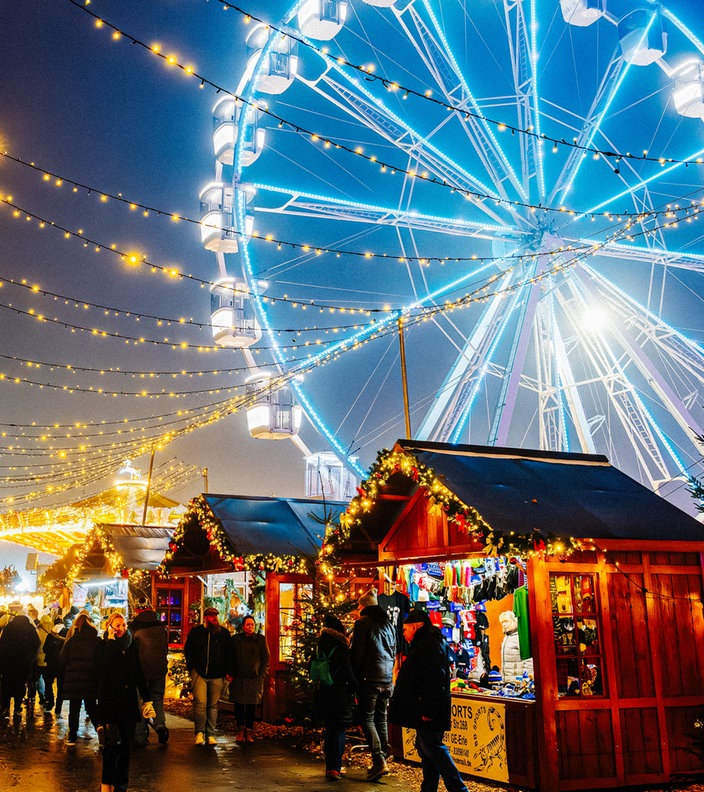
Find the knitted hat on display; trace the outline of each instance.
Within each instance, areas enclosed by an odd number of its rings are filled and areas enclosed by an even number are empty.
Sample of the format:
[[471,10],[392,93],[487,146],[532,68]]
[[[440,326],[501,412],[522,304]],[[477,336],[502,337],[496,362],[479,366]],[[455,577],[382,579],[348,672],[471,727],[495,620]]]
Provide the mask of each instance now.
[[375,589],[370,589],[359,598],[358,603],[360,608],[365,608],[370,606],[374,606],[378,605],[377,593]]

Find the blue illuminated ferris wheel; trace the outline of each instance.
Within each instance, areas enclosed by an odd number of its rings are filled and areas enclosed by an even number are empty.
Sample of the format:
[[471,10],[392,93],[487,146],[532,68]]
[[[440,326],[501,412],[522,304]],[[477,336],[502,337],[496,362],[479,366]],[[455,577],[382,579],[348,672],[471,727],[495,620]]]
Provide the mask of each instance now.
[[215,342],[241,348],[252,373],[249,384],[259,412],[249,425],[256,437],[298,437],[302,411],[327,445],[360,475],[377,452],[405,433],[399,354],[399,325],[404,327],[412,433],[414,439],[605,453],[614,464],[655,489],[684,475],[701,473],[697,435],[704,425],[703,279],[704,125],[704,44],[665,4],[624,0],[490,0],[480,3],[449,3],[432,0],[302,0],[275,26],[252,22],[247,39],[249,57],[236,96],[222,96],[214,107],[215,180],[201,193],[203,243],[217,255],[220,276],[211,293]]

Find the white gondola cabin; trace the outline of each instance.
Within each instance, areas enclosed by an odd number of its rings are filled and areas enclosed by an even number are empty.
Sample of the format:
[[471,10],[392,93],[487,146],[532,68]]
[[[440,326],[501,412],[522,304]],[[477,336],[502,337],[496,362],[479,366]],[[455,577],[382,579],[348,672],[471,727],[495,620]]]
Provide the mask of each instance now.
[[214,252],[233,253],[238,251],[238,236],[234,225],[233,202],[234,193],[232,188],[221,183],[214,182],[207,185],[200,193],[201,223],[201,241],[206,249]]
[[359,481],[353,472],[331,451],[313,453],[305,457],[305,477],[306,497],[345,501],[350,500],[355,494]]
[[606,6],[605,0],[560,0],[560,5],[563,18],[566,23],[575,26],[585,27],[592,24],[605,14]]
[[301,407],[295,403],[294,395],[292,389],[286,385],[276,388],[271,383],[271,374],[259,372],[246,380],[246,394],[253,399],[252,405],[247,408],[247,421],[250,434],[253,438],[274,440],[289,439],[298,435],[300,429],[302,414]]
[[[284,92],[291,84],[296,75],[298,62],[296,51],[296,42],[287,35],[276,32],[271,33],[272,39],[269,44],[269,36],[270,32],[265,25],[261,24],[254,27],[247,38],[247,46],[252,52],[249,59],[248,68],[259,68],[256,83],[257,91],[268,94],[279,94]],[[266,47],[265,61],[258,67],[256,65]]]
[[630,12],[618,22],[618,33],[624,61],[634,65],[643,66],[654,63],[665,55],[667,48],[667,35],[663,28],[661,17],[654,9],[639,8]]
[[676,82],[673,97],[676,110],[682,116],[704,119],[704,65],[698,58],[684,63],[676,72]]
[[330,40],[341,30],[346,19],[348,7],[347,0],[307,0],[302,4],[297,16],[299,30],[307,37],[319,40]]
[[214,342],[221,346],[233,348],[248,348],[261,339],[262,331],[255,314],[252,297],[248,286],[243,282],[230,277],[218,279],[211,287],[211,323]]
[[234,152],[238,135],[238,124],[244,121],[246,125],[242,142],[240,156],[240,164],[245,167],[253,163],[259,156],[264,148],[266,129],[258,126],[259,110],[252,105],[241,105],[228,95],[218,101],[213,108],[213,139],[214,153],[217,160],[224,165],[232,165],[234,161]]

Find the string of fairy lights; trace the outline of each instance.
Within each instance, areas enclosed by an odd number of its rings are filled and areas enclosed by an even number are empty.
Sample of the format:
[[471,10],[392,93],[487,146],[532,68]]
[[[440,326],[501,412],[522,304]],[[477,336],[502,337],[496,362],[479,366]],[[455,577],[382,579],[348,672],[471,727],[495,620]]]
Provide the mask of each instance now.
[[404,99],[411,97],[436,105],[447,111],[458,113],[466,119],[474,119],[493,126],[499,131],[536,139],[542,144],[552,144],[552,152],[556,154],[560,147],[577,150],[594,157],[614,161],[615,169],[624,160],[656,163],[662,166],[669,164],[683,165],[686,167],[704,164],[704,158],[680,159],[662,155],[652,156],[646,148],[639,153],[613,151],[579,143],[575,136],[570,140],[550,136],[531,128],[524,128],[479,113],[435,97],[431,88],[419,90],[408,87],[397,80],[379,76],[375,71],[373,64],[367,65],[356,64],[350,61],[340,53],[331,53],[327,45],[323,46],[299,35],[290,27],[283,28],[261,18],[244,9],[225,0],[216,0],[222,5],[224,10],[233,10],[242,15],[245,24],[260,23],[273,32],[290,39],[338,65],[359,72],[368,81],[378,81],[387,91],[400,93]]
[[[124,39],[161,59],[171,67],[177,67],[186,75],[200,80],[200,87],[207,85],[217,91],[231,96],[238,102],[255,108],[259,112],[271,118],[280,126],[285,126],[298,134],[304,135],[327,148],[341,150],[359,157],[381,168],[382,172],[399,173],[450,189],[476,201],[489,200],[498,205],[535,209],[539,208],[551,212],[564,212],[564,207],[539,207],[531,203],[507,199],[491,194],[468,190],[423,172],[419,173],[381,161],[376,155],[366,154],[360,146],[353,147],[332,139],[288,120],[274,112],[262,102],[251,101],[228,90],[195,71],[193,66],[183,64],[175,54],[165,54],[160,45],[150,45],[94,13],[76,0],[67,0],[75,7],[92,17],[97,27],[110,29],[113,40],[118,41]],[[536,137],[540,140],[551,142],[555,153],[561,145],[582,150],[584,154],[591,153],[594,159],[615,160],[614,170],[618,174],[618,166],[622,159],[656,162],[660,165],[700,165],[704,159],[682,160],[664,156],[652,157],[645,149],[641,155],[609,151],[582,145],[576,139],[571,142],[556,138],[544,137],[533,130],[525,129],[470,113],[466,109],[447,104],[434,98],[427,89],[421,92],[403,89],[406,95],[412,95],[434,102],[467,118],[474,116],[489,123],[495,123],[499,130]],[[376,76],[372,66],[356,66],[368,79],[378,79],[390,90],[399,90],[400,83]],[[355,66],[339,56],[333,61],[339,65]],[[254,18],[249,14],[243,12],[247,22]],[[318,50],[326,58],[325,47]],[[268,23],[264,23],[268,28],[278,30]],[[290,30],[280,34],[290,36]],[[226,3],[228,7],[239,8]]]

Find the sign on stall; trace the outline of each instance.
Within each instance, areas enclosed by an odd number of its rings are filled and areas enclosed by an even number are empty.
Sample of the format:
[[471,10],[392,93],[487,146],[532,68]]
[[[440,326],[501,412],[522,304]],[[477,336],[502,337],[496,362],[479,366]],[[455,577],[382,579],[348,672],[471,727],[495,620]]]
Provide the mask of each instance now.
[[[456,765],[461,772],[501,782],[507,783],[509,778],[506,751],[505,722],[505,704],[494,699],[479,701],[457,697],[452,697],[452,728],[445,735],[445,741]],[[419,762],[420,759],[415,749],[415,730],[403,728],[403,758]]]

